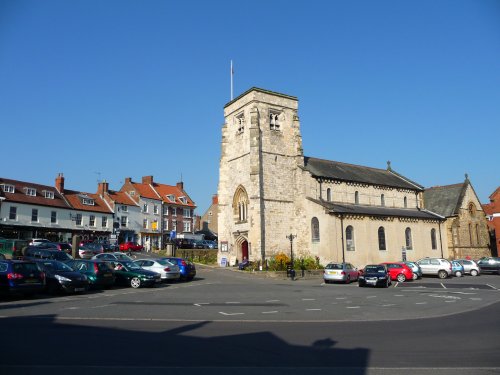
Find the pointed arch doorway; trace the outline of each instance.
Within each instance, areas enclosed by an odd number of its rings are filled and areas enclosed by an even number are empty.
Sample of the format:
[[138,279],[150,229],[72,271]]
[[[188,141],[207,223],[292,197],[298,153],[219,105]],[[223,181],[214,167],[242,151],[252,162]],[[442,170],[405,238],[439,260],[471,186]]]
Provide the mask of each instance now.
[[242,256],[241,258],[242,260],[247,259],[247,260],[249,259],[248,248],[248,243],[245,239],[241,244],[241,252]]

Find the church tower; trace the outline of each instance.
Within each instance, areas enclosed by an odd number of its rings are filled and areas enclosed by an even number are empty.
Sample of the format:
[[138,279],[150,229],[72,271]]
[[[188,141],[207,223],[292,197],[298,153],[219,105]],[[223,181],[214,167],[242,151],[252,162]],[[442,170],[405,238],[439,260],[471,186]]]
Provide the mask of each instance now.
[[299,119],[297,113],[299,100],[295,97],[253,87],[224,106],[224,124],[222,128],[221,156],[220,161],[218,193],[219,203],[218,223],[219,251],[219,263],[224,259],[231,265],[246,258],[253,261],[262,261],[279,252],[288,252],[289,244],[286,236],[296,231],[298,223],[296,216],[297,200],[300,194],[300,176],[304,163]]

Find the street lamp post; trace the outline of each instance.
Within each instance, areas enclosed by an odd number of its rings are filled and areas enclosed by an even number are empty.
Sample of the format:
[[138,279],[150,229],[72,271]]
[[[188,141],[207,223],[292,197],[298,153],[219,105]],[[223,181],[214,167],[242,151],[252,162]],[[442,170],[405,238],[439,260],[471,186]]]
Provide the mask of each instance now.
[[290,275],[292,280],[294,280],[295,272],[294,267],[293,248],[293,240],[298,236],[296,235],[291,234],[285,237],[290,240],[290,248],[291,260],[291,264]]

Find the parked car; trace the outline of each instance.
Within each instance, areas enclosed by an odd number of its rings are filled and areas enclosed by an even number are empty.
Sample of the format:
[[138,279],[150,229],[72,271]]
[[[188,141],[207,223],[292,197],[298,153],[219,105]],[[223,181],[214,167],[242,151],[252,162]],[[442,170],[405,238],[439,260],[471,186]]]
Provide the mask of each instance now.
[[475,261],[467,259],[457,259],[457,261],[461,263],[463,265],[465,274],[469,274],[472,276],[476,276],[480,274],[480,269],[478,265]]
[[57,242],[59,243],[54,243],[56,246],[58,250],[63,251],[71,255],[72,255],[72,247],[69,243],[61,242]]
[[97,243],[91,242],[85,242],[80,244],[79,249],[79,254],[80,258],[85,259],[89,259],[98,254],[100,254],[104,252],[104,250],[103,246]]
[[114,285],[115,281],[115,274],[113,269],[111,265],[105,261],[94,259],[75,259],[67,262],[67,264],[73,269],[87,276],[89,283],[90,288],[108,288]]
[[329,263],[325,268],[323,274],[323,278],[325,283],[335,282],[338,281],[348,283],[352,281],[357,281],[359,274],[358,269],[350,263],[344,263]]
[[410,261],[406,261],[405,264],[412,270],[413,274],[413,280],[415,280],[422,277],[422,271],[419,265],[415,262]]
[[387,268],[392,281],[404,282],[407,280],[413,280],[413,273],[410,267],[403,262],[387,262],[383,263]]
[[40,270],[40,269],[34,261],[8,260],[0,260],[0,290],[2,293],[31,295],[43,291],[46,284],[44,272]]
[[172,263],[165,259],[138,259],[133,262],[137,264],[142,268],[155,272],[160,273],[162,281],[176,280],[180,280],[180,270],[178,265]]
[[52,248],[47,249],[43,248],[43,244],[38,246],[28,246],[24,253],[23,260],[55,260],[63,262],[70,261],[68,260],[74,259],[70,255],[62,251]]
[[60,292],[71,293],[86,292],[89,288],[89,282],[87,276],[81,273],[76,271],[67,264],[54,260],[38,260],[37,263],[41,270],[45,273],[46,279],[46,290],[51,294],[55,294]]
[[164,257],[159,259],[165,259],[174,264],[178,265],[180,270],[180,280],[189,281],[193,280],[196,275],[196,268],[195,264],[182,258],[176,257]]
[[182,238],[177,238],[175,241],[176,247],[178,248],[191,249],[195,248],[194,240],[190,239]]
[[441,258],[423,258],[416,262],[421,268],[423,275],[433,275],[437,276],[442,279],[446,278],[452,274],[452,267],[451,262],[445,259]]
[[460,277],[464,275],[464,269],[463,265],[459,262],[454,260],[451,261],[452,267],[452,274],[456,277]]
[[30,246],[37,246],[41,244],[42,243],[47,243],[51,242],[51,241],[47,239],[37,238],[33,238],[29,243]]
[[133,251],[140,252],[143,250],[143,246],[134,242],[128,241],[130,242],[125,242],[119,245],[119,250],[122,251]]
[[202,241],[205,246],[205,248],[210,249],[217,249],[217,243],[213,241],[208,240],[204,240]]
[[358,287],[364,287],[369,285],[372,286],[379,286],[387,288],[392,284],[390,275],[388,270],[386,266],[382,264],[377,265],[367,265],[363,270],[362,274],[360,274],[358,281]]
[[141,268],[138,264],[130,261],[108,261],[112,266],[114,268],[116,279],[115,283],[118,284],[131,286],[133,288],[138,288],[142,286],[149,286],[151,287],[161,282],[161,277],[159,273],[158,273]]
[[115,252],[111,253],[104,253],[98,254],[92,257],[91,259],[108,260],[118,260],[133,261],[133,259],[127,255],[123,253],[118,252]]
[[477,264],[480,268],[481,273],[496,273],[500,275],[500,257],[482,257],[477,263]]
[[12,239],[0,238],[0,259],[22,259],[23,254],[23,250],[28,246],[28,240]]

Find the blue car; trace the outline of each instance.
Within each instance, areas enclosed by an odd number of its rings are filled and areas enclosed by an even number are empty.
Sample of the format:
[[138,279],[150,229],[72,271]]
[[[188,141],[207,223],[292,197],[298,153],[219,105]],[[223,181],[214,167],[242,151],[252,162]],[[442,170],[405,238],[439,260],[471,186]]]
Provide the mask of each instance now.
[[30,295],[41,292],[45,289],[46,283],[45,274],[34,261],[4,260],[0,260],[0,291],[9,294],[18,293],[26,295]]
[[193,280],[196,275],[196,269],[195,264],[186,260],[182,258],[174,257],[164,257],[160,259],[165,259],[172,263],[177,265],[179,266],[180,274],[180,280],[184,280],[189,281]]
[[464,267],[460,262],[456,261],[451,261],[452,265],[452,274],[457,277],[460,277],[464,275]]

